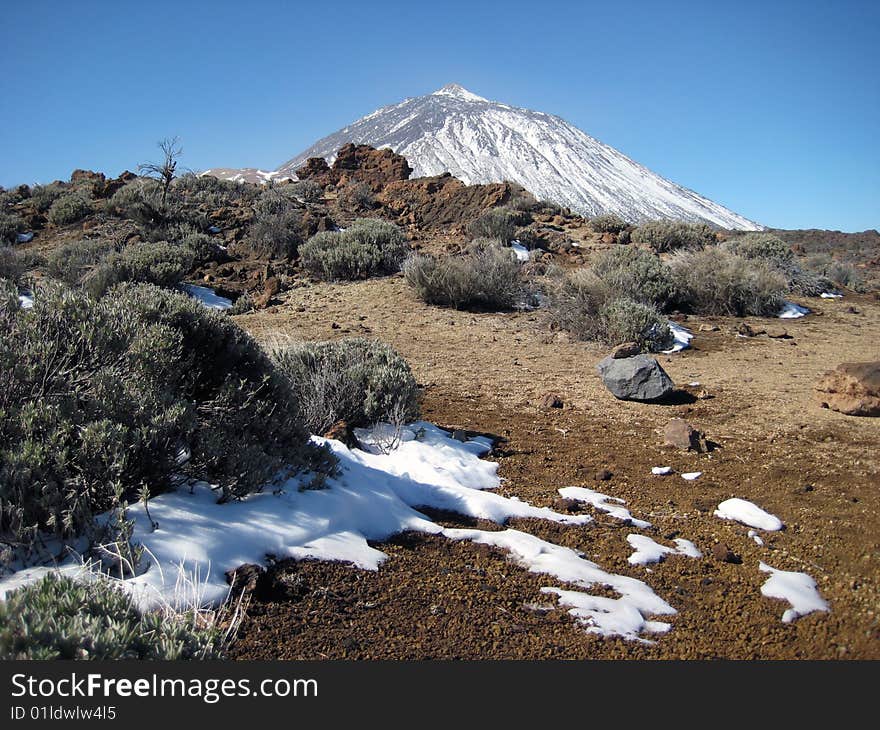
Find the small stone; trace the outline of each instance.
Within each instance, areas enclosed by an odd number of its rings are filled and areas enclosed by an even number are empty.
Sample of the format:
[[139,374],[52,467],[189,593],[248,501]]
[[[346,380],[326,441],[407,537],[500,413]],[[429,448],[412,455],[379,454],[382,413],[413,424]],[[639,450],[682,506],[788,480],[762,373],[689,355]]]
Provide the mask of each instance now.
[[548,393],[543,396],[540,405],[541,408],[546,410],[553,409],[562,409],[564,404],[561,396],[556,393]]
[[605,386],[617,399],[647,402],[659,400],[671,394],[675,388],[674,383],[656,359],[643,355],[621,359],[615,359],[609,356],[602,360],[597,367]]
[[705,452],[709,450],[705,435],[695,429],[683,419],[679,418],[674,418],[669,421],[664,429],[664,446],[668,446],[676,448],[683,451],[694,451],[700,453]]
[[607,469],[601,469],[595,474],[595,478],[599,481],[608,481],[613,477],[613,473]]
[[641,353],[641,346],[635,342],[626,342],[615,347],[610,356],[614,359],[623,359],[633,357]]
[[720,562],[735,564],[742,564],[742,559],[737,555],[724,543],[717,543],[713,546],[712,551],[713,557]]
[[716,332],[720,329],[718,326],[710,324],[701,324],[698,329],[698,331],[703,332]]
[[464,443],[467,442],[468,438],[467,433],[463,430],[457,429],[452,431],[452,438],[457,441]]

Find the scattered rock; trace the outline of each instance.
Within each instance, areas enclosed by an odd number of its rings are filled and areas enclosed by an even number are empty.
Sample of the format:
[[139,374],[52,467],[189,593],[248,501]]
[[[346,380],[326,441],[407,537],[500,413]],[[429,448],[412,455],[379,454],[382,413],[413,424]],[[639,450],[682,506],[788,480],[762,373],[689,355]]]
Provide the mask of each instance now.
[[769,338],[778,339],[792,339],[792,336],[785,329],[781,328],[775,328],[771,327],[766,330],[766,334]]
[[558,512],[566,513],[581,512],[581,503],[577,500],[558,497],[553,500],[551,505],[552,509]]
[[720,328],[718,326],[710,324],[701,324],[698,329],[698,331],[703,332],[714,332],[719,331]]
[[746,322],[741,322],[735,329],[736,333],[744,337],[753,337],[765,333],[765,329],[757,329]]
[[635,342],[627,342],[617,346],[611,353],[611,357],[614,359],[621,359],[633,357],[641,353],[641,346]]
[[607,469],[601,469],[595,474],[595,478],[599,481],[608,481],[613,477],[613,473]]
[[541,408],[546,410],[553,409],[563,409],[564,403],[560,395],[553,393],[548,393],[543,396],[540,405]]
[[720,562],[735,564],[741,564],[743,559],[735,553],[724,543],[717,543],[713,546],[712,551],[713,557]]
[[674,383],[655,359],[644,355],[639,355],[618,360],[609,355],[599,363],[597,367],[605,385],[616,398],[624,400],[645,401],[654,401],[670,395],[675,388]]
[[261,294],[254,298],[254,306],[258,309],[262,309],[268,306],[273,296],[279,293],[281,288],[281,283],[279,279],[273,276],[266,280]]
[[339,420],[330,427],[323,435],[324,438],[340,441],[350,447],[354,447],[358,446],[358,442],[350,425],[344,420]]
[[467,433],[463,430],[457,429],[452,431],[452,437],[453,439],[463,443],[467,442],[468,438]]
[[880,361],[858,363],[843,363],[822,377],[816,386],[822,406],[846,415],[875,417],[880,416]]
[[717,505],[717,501],[709,498],[696,498],[691,502],[697,511],[705,513],[714,511]]
[[704,434],[694,428],[684,420],[680,418],[673,418],[666,425],[663,432],[664,440],[664,446],[668,446],[676,448],[683,451],[694,451],[700,453],[707,452],[709,447]]

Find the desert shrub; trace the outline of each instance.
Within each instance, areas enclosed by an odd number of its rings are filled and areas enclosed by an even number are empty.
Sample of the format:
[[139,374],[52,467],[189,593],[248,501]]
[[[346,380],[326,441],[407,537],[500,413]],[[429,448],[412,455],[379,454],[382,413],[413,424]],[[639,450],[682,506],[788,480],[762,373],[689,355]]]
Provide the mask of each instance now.
[[304,202],[309,203],[319,203],[323,198],[324,192],[322,186],[311,180],[300,180],[292,183],[288,186],[292,194]]
[[0,245],[0,279],[5,279],[17,283],[25,272],[25,265],[17,251],[10,247]]
[[76,192],[62,194],[54,201],[49,209],[47,217],[52,224],[58,226],[71,224],[80,221],[92,212],[91,205],[84,195]]
[[654,253],[634,247],[616,247],[608,250],[598,256],[592,267],[597,276],[604,282],[615,297],[626,298],[664,310],[674,301],[676,293],[675,281],[668,267]]
[[257,258],[295,258],[302,241],[301,233],[302,213],[300,209],[291,207],[288,200],[285,208],[273,209],[267,204],[260,207],[255,219],[250,228],[246,242],[247,249]]
[[50,571],[40,580],[10,592],[0,604],[0,660],[53,660],[58,659],[101,660],[132,659],[165,660],[221,658],[222,636],[216,628],[199,628],[193,620],[155,612],[140,612],[129,595],[107,578],[75,579]]
[[631,243],[632,237],[632,232],[629,228],[622,230],[617,234],[617,244],[622,245],[627,245]]
[[698,314],[743,316],[747,315],[773,316],[781,309],[788,286],[787,278],[773,265],[762,259],[746,259],[719,247],[713,247],[698,251],[682,251],[675,254],[668,264],[679,286],[681,303]]
[[148,227],[156,225],[164,220],[162,212],[162,191],[161,186],[157,181],[147,178],[139,178],[126,184],[112,195],[107,204],[108,211],[123,218],[129,219]]
[[525,292],[521,266],[509,248],[501,247],[495,243],[489,246],[473,246],[465,255],[457,256],[436,257],[418,254],[412,256],[404,263],[404,274],[407,282],[424,302],[461,309],[491,310],[496,311],[512,309],[523,300]]
[[605,213],[594,217],[589,220],[589,224],[593,231],[600,233],[610,233],[617,234],[626,229],[628,225],[626,221],[616,214],[612,213]]
[[24,222],[19,216],[0,212],[0,245],[7,244],[14,244],[17,240],[17,234],[24,231]]
[[168,487],[170,474],[179,473],[218,484],[225,499],[241,496],[291,471],[315,454],[308,446],[296,402],[288,385],[253,339],[224,315],[208,309],[189,297],[150,285],[121,284],[112,295],[95,300],[83,292],[57,284],[38,289],[32,309],[22,310],[9,291],[0,300],[0,455],[0,534],[27,546],[43,530],[63,536],[83,534],[93,523],[93,516],[118,504],[119,500],[135,501],[144,485],[154,493]]
[[59,197],[65,193],[68,189],[63,183],[57,181],[46,185],[35,185],[31,188],[30,195],[30,202],[36,212],[43,213],[49,211],[52,205]]
[[341,207],[348,210],[353,210],[368,209],[375,206],[375,196],[370,186],[364,182],[351,182],[339,189],[338,198],[338,202]]
[[521,213],[506,207],[500,207],[487,209],[480,216],[469,223],[466,229],[472,238],[488,238],[497,240],[504,244],[508,244],[515,238],[517,227],[526,222]]
[[312,237],[308,242],[300,247],[300,255],[303,266],[314,274],[326,280],[354,280],[398,271],[409,247],[401,229],[394,224],[376,219],[357,219],[346,231],[321,232]]
[[169,239],[172,240],[179,240],[179,245],[185,249],[190,253],[193,266],[197,266],[220,259],[223,254],[222,250],[215,239],[208,235],[196,232],[191,232],[178,239]]
[[212,209],[217,209],[229,206],[242,201],[251,201],[256,195],[257,187],[248,183],[226,180],[207,175],[200,175],[188,172],[173,180],[171,187],[177,197],[181,198],[186,205],[193,206],[202,205]]
[[822,273],[804,268],[798,263],[792,250],[783,240],[770,233],[753,232],[730,239],[723,244],[723,248],[739,256],[752,261],[761,261],[773,267],[785,277],[789,290],[805,296],[818,296],[823,292],[828,291],[833,285],[832,281]]
[[236,299],[233,305],[229,310],[230,315],[237,315],[244,314],[254,311],[255,306],[253,297],[248,293],[244,293]]
[[646,245],[657,253],[671,252],[680,249],[698,249],[716,242],[715,234],[712,228],[705,224],[688,223],[679,221],[656,220],[639,225],[632,233],[632,240],[636,243]]
[[506,207],[516,211],[525,213],[529,213],[535,210],[540,205],[534,196],[526,190],[519,190],[511,195],[510,199]]
[[860,272],[851,263],[838,261],[833,261],[828,268],[819,273],[825,274],[835,285],[849,288],[855,291],[862,291],[864,288],[864,280]]
[[117,252],[110,253],[82,279],[82,284],[89,293],[96,297],[102,296],[111,288],[123,281],[146,283],[167,287],[175,285],[180,282],[193,266],[194,261],[193,252],[185,246],[163,242],[157,243],[140,243],[128,246]]
[[112,252],[116,250],[115,244],[104,239],[74,241],[54,250],[49,256],[47,264],[47,272],[51,277],[71,285],[79,284],[87,273]]
[[612,299],[599,310],[600,337],[604,344],[615,345],[626,342],[637,342],[643,349],[656,351],[670,344],[671,336],[668,321],[652,306],[626,298]]
[[303,343],[277,350],[272,355],[280,371],[285,374],[300,405],[306,425],[311,433],[322,434],[339,421],[344,421],[350,426],[366,426],[381,422],[387,422],[399,425],[416,419],[419,415],[419,390],[408,363],[392,347],[377,340],[348,338],[329,342]]

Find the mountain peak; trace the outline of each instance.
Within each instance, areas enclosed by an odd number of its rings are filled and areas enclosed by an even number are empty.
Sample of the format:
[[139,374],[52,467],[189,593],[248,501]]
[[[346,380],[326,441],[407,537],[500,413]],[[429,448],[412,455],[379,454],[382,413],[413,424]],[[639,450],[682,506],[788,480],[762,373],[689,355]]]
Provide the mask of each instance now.
[[440,89],[432,93],[431,96],[448,96],[467,101],[487,102],[488,100],[469,91],[460,85],[455,83],[451,83],[444,86]]

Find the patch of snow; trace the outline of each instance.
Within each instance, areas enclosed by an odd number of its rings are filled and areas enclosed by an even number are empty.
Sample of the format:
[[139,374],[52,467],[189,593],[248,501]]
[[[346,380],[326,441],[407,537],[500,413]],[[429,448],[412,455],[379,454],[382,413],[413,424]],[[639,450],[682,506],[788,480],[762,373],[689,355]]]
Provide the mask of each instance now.
[[208,233],[215,234],[220,233],[221,229],[217,226],[213,225],[208,228]]
[[650,522],[634,518],[626,508],[622,506],[625,502],[624,500],[606,495],[590,489],[579,487],[565,487],[558,490],[559,494],[564,498],[587,503],[599,510],[608,514],[617,519],[640,528],[646,528],[651,526]]
[[824,292],[820,294],[820,297],[824,299],[835,299],[842,298],[844,294],[834,291],[832,292]]
[[696,472],[682,473],[681,476],[684,480],[693,481],[699,478],[702,474],[702,472],[698,471]]
[[830,610],[828,604],[822,597],[814,580],[807,573],[777,570],[760,561],[759,567],[762,572],[770,573],[770,578],[761,586],[761,594],[767,597],[781,599],[791,604],[791,608],[783,612],[782,623],[789,623],[803,616],[816,611],[826,612]]
[[659,475],[663,476],[673,474],[673,468],[668,466],[664,466],[662,467],[652,467],[652,475]]
[[750,501],[738,498],[731,498],[719,504],[713,515],[722,519],[733,520],[751,527],[767,531],[777,531],[783,529],[783,522],[775,516],[765,511]]
[[810,309],[789,301],[785,301],[777,317],[783,319],[793,319],[800,318],[810,313]]
[[529,260],[530,254],[529,250],[518,241],[513,240],[510,245],[516,256],[517,260],[524,262]]
[[749,530],[747,534],[749,538],[751,538],[756,544],[760,546],[764,546],[764,542],[762,538],[753,530]]
[[22,309],[31,309],[34,305],[34,297],[33,293],[29,292],[21,292],[18,298],[19,304]]
[[674,322],[670,321],[668,325],[673,338],[673,346],[669,349],[660,351],[664,354],[671,354],[689,348],[693,335],[690,331]]
[[636,550],[628,557],[628,562],[633,565],[645,565],[662,562],[668,554],[677,554],[689,557],[700,558],[702,554],[691,541],[681,538],[675,538],[676,548],[672,548],[658,544],[650,537],[634,534],[627,535],[627,542]]
[[183,284],[182,288],[185,293],[201,302],[207,308],[222,310],[228,309],[232,307],[232,301],[227,298],[217,295],[212,289],[205,287],[189,284]]
[[16,237],[16,243],[26,243],[31,241],[34,236],[34,232],[26,232],[24,233],[18,233]]

